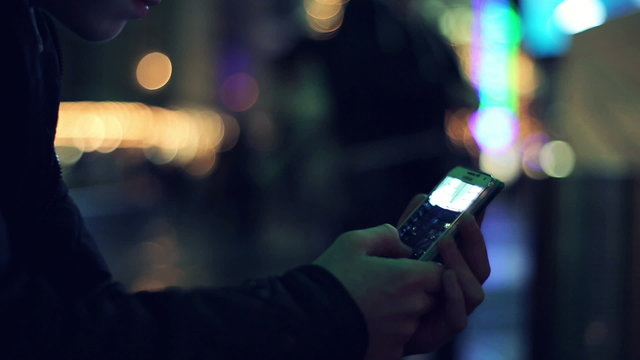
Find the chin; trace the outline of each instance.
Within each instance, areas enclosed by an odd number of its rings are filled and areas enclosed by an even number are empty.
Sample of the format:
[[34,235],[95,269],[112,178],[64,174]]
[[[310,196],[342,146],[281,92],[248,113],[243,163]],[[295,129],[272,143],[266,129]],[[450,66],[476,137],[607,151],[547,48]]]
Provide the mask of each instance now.
[[56,6],[63,2],[57,3],[52,1],[45,8],[63,24],[73,32],[82,38],[89,41],[98,42],[111,40],[121,33],[128,21],[127,19],[116,19],[113,17],[107,17],[101,13],[98,14],[94,11],[89,11],[79,6],[76,7],[71,11],[63,6]]
[[85,27],[71,28],[71,30],[84,39],[88,41],[95,42],[101,42],[108,41],[114,38],[121,33],[127,22],[121,22],[121,23],[99,26],[96,24],[92,26],[90,25]]

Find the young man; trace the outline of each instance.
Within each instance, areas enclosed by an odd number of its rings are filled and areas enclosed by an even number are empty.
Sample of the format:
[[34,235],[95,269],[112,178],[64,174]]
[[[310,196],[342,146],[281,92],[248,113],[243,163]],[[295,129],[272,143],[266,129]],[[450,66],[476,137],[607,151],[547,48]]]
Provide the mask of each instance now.
[[[484,241],[475,219],[466,219],[461,229],[461,246],[446,240],[440,248],[444,265],[406,259],[411,253],[400,243],[396,229],[389,225],[345,233],[312,264],[292,270],[282,276],[252,281],[242,286],[230,288],[128,293],[112,279],[62,181],[53,145],[58,109],[61,66],[53,26],[45,10],[81,36],[94,42],[113,39],[128,21],[146,15],[157,0],[5,0],[8,15],[0,25],[0,33],[5,75],[0,86],[0,151],[4,158],[0,189],[0,334],[0,359],[62,358],[67,359],[186,359],[199,358],[234,359],[398,359],[404,354],[430,351],[447,342],[466,325],[467,317],[483,299],[482,284],[490,274]],[[423,194],[415,197],[404,216],[424,199]]]

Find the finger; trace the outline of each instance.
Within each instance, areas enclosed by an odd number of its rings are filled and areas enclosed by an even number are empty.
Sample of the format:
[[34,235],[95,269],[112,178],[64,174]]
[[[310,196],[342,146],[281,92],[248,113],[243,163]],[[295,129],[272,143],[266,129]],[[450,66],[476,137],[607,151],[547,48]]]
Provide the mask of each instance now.
[[478,224],[471,215],[462,219],[459,227],[460,237],[459,248],[469,267],[481,284],[486,281],[490,274],[490,265],[485,241]]
[[377,227],[356,231],[356,234],[360,240],[362,248],[365,254],[372,256],[391,258],[405,258],[411,256],[411,249],[401,242],[396,228],[388,223]]
[[455,272],[457,278],[464,296],[467,309],[467,313],[471,313],[484,299],[484,292],[479,281],[472,272],[453,239],[449,238],[440,243],[439,250],[445,265]]
[[415,210],[426,200],[427,196],[426,194],[416,194],[412,199],[409,204],[404,211],[400,218],[398,222],[399,225],[403,223],[408,218],[411,213]]
[[433,295],[427,294],[427,295],[424,300],[424,306],[422,314],[425,314],[430,312],[437,307],[439,303],[437,298]]
[[374,260],[385,265],[388,272],[392,272],[398,277],[396,281],[398,285],[414,291],[418,291],[430,294],[436,294],[440,292],[442,285],[442,275],[444,271],[443,266],[434,262],[429,262],[411,259],[392,259],[380,258]]
[[[419,317],[433,310],[439,304],[436,296],[430,294],[425,293],[416,296],[410,301],[404,301],[405,309],[401,309],[410,317],[416,319],[416,328],[418,325],[418,319],[415,318]],[[401,306],[402,302],[401,300],[398,305]]]
[[410,262],[417,269],[416,278],[418,283],[425,292],[435,294],[441,290],[442,284],[442,275],[444,270],[442,265],[434,262],[430,262],[407,259],[406,262]]
[[455,333],[463,330],[467,325],[467,318],[466,305],[463,291],[459,285],[459,282],[454,271],[452,270],[446,270],[443,275],[443,284],[446,302],[445,303],[445,308],[446,322],[450,330]]

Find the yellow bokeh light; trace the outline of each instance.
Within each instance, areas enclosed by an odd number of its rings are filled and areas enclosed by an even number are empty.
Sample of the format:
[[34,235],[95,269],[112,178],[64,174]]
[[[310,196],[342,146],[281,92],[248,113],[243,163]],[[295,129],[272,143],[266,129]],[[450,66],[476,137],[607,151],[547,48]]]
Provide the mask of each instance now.
[[177,149],[170,147],[161,147],[151,146],[153,147],[144,148],[143,151],[146,158],[153,163],[157,165],[162,165],[170,163],[177,155]]
[[307,24],[312,33],[312,37],[319,39],[326,39],[332,37],[341,26],[344,18],[344,5],[349,1],[341,0],[304,0],[304,7]]
[[83,151],[74,146],[60,146],[56,148],[56,154],[61,165],[64,166],[70,166],[76,163],[83,155]]
[[95,151],[102,145],[105,135],[105,129],[104,124],[101,118],[95,115],[88,114],[76,124],[77,128],[80,133],[84,134],[84,152],[90,152]]
[[338,0],[304,0],[304,6],[305,10],[308,15],[316,19],[323,20],[329,19],[335,17],[342,9],[342,1]]
[[136,71],[136,77],[139,84],[144,88],[148,90],[156,90],[161,88],[167,84],[171,77],[172,73],[172,64],[170,60],[166,55],[159,52],[152,52],[143,57],[138,63]]
[[185,166],[185,170],[190,174],[195,177],[204,177],[210,174],[214,170],[216,163],[217,156],[215,152],[203,152],[191,162]]
[[458,45],[461,44],[469,44],[471,41],[471,33],[473,18],[473,13],[471,7],[464,7],[458,6],[447,9],[440,17],[438,23],[440,32],[453,43]]
[[532,179],[540,180],[548,177],[544,172],[540,164],[540,152],[542,148],[548,140],[548,137],[542,133],[537,133],[531,135],[524,140],[522,146],[522,168],[525,175]]
[[470,130],[468,124],[469,119],[472,112],[466,109],[462,109],[454,112],[447,112],[445,118],[445,122],[444,129],[450,141],[455,145],[461,147],[465,147],[465,139],[471,136]]
[[172,163],[177,164],[195,176],[203,176],[211,172],[214,166],[216,153],[233,147],[237,141],[240,129],[235,119],[208,109],[190,109],[170,110],[138,103],[98,102],[64,102],[60,104],[59,120],[55,142],[61,165],[70,166],[79,160],[84,152],[98,151],[106,154],[117,149],[140,149],[146,158],[158,165]]
[[488,153],[482,152],[479,157],[479,164],[482,171],[489,173],[502,181],[507,185],[512,184],[518,179],[521,173],[521,166],[520,155],[518,149],[513,147],[500,153]]
[[308,25],[311,30],[319,34],[323,34],[325,35],[335,33],[342,25],[344,16],[342,12],[339,12],[336,16],[326,19],[320,19],[307,15],[307,21]]
[[113,114],[106,115],[102,117],[104,128],[104,135],[103,140],[101,144],[97,149],[98,152],[105,153],[109,153],[117,149],[122,141],[123,135],[122,123],[118,120],[122,117],[120,115],[114,112]]
[[575,154],[571,145],[563,141],[551,141],[543,146],[540,152],[540,164],[544,172],[551,177],[562,178],[569,176],[573,172],[575,165]]
[[223,152],[228,151],[235,147],[238,141],[240,133],[240,127],[238,121],[234,117],[230,116],[223,116],[222,118],[225,136],[223,140],[217,145],[219,146],[218,151]]
[[534,60],[530,56],[523,52],[519,52],[518,57],[518,83],[519,87],[518,90],[520,96],[533,97],[540,84],[540,75]]

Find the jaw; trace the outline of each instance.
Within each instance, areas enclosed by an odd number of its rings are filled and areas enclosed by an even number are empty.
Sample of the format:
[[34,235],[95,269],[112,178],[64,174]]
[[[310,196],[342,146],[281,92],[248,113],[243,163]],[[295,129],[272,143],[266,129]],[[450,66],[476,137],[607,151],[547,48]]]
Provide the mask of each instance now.
[[88,3],[83,1],[83,4],[66,1],[55,0],[46,2],[42,6],[73,32],[82,38],[89,41],[107,41],[112,39],[120,33],[128,21],[121,16],[107,16],[108,11],[103,11],[99,8],[86,8],[82,6]]

